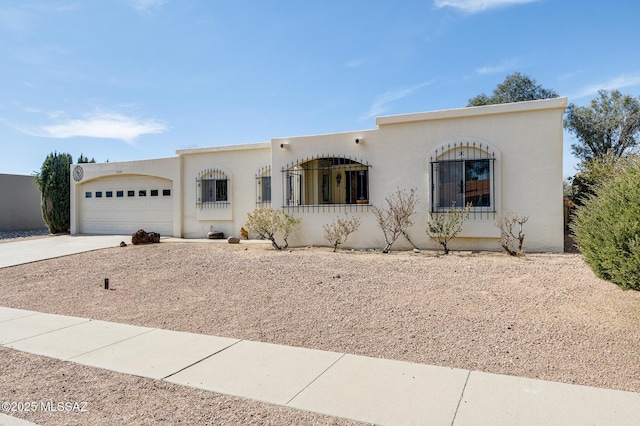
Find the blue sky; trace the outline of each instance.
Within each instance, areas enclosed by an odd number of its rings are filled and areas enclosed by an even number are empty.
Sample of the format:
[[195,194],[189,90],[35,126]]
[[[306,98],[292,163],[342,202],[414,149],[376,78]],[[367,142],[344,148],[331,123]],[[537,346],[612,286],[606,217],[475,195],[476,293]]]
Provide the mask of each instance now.
[[[75,160],[82,153],[101,162],[134,160],[174,156],[177,149],[267,141],[272,138],[375,128],[375,116],[464,107],[470,98],[482,92],[489,93],[508,74],[519,70],[578,105],[587,105],[599,89],[617,89],[637,97],[640,92],[640,24],[640,3],[636,0],[601,1],[551,0],[322,0],[237,0],[224,2],[215,0],[5,0],[0,3],[0,131],[0,173],[27,174],[38,171],[48,152],[69,152]],[[570,135],[565,134],[565,177],[573,174],[576,161],[569,155]]]

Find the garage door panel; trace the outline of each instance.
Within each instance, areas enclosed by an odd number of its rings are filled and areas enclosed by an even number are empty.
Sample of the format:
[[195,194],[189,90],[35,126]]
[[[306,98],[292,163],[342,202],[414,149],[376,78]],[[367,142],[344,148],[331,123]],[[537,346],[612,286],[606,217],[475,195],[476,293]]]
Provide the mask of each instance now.
[[[173,229],[173,196],[163,196],[163,189],[172,189],[172,182],[165,179],[141,176],[116,176],[98,179],[84,184],[80,193],[83,197],[80,202],[79,215],[80,233],[112,234],[129,234],[141,229],[160,233],[164,235],[172,235]],[[150,196],[152,190],[158,190],[158,196]],[[95,197],[98,191],[102,192],[102,198]],[[146,196],[140,197],[140,191],[146,191]],[[108,191],[112,193],[113,197],[105,197]],[[122,191],[123,197],[117,197],[118,191]],[[91,198],[84,197],[87,192],[91,193]],[[129,191],[133,191],[133,196],[129,196]]]

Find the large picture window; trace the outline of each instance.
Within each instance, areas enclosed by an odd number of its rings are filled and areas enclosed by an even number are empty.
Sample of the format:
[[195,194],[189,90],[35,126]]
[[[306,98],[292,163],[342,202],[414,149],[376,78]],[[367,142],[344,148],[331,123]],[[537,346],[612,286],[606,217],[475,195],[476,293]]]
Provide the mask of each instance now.
[[495,212],[495,188],[494,169],[495,157],[484,148],[468,144],[455,145],[431,161],[431,211],[435,212],[447,210],[453,206],[457,208],[463,208],[469,204],[473,212]]

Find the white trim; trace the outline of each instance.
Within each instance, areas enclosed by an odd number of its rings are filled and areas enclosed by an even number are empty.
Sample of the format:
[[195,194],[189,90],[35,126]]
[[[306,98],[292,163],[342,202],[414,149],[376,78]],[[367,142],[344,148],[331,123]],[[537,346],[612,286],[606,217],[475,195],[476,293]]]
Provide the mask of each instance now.
[[513,103],[461,108],[409,114],[376,117],[375,121],[378,126],[424,121],[491,115],[506,114],[538,110],[555,109],[565,109],[568,101],[567,97],[547,99]]
[[236,145],[220,146],[176,150],[176,154],[180,156],[185,155],[189,155],[207,153],[225,152],[232,151],[252,150],[259,149],[270,149],[271,145],[268,141],[263,143],[243,144]]

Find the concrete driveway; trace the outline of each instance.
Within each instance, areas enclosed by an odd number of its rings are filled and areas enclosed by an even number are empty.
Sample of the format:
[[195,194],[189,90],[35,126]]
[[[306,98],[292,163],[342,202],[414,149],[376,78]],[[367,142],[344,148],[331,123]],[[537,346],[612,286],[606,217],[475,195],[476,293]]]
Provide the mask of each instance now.
[[58,235],[28,240],[0,243],[0,268],[22,264],[84,252],[106,248],[119,246],[120,242],[125,241],[128,245],[131,241],[131,235]]

